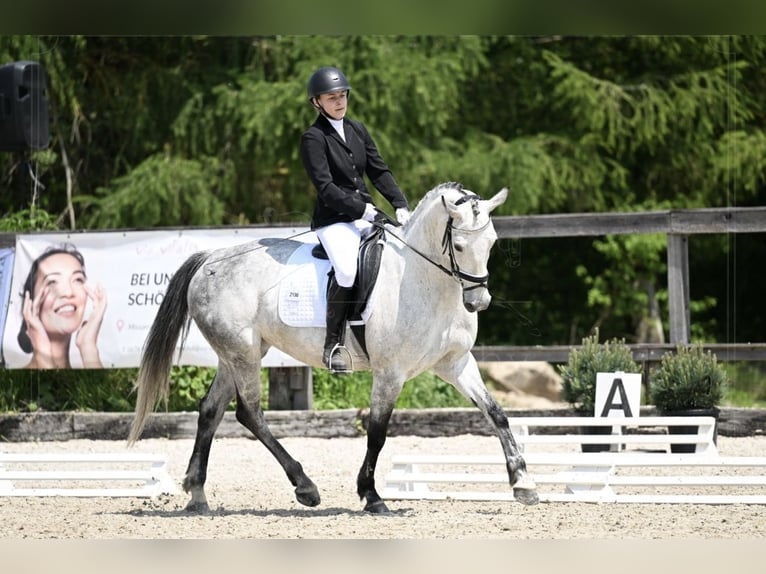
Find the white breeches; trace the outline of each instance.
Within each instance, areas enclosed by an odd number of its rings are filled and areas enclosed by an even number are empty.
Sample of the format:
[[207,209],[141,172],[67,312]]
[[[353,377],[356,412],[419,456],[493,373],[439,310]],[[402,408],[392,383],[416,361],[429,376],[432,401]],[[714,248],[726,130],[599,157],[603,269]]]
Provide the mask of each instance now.
[[372,229],[372,224],[364,220],[357,220],[350,223],[343,222],[333,224],[317,229],[316,233],[326,252],[335,273],[336,280],[339,286],[346,288],[353,287],[357,271],[357,257],[361,239],[367,235]]

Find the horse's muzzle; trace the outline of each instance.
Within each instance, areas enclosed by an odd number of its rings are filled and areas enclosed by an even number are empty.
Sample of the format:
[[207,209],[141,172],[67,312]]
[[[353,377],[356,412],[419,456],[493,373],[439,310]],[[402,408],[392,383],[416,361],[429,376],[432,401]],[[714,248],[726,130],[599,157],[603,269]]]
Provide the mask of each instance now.
[[480,289],[476,289],[469,291],[464,291],[463,302],[465,309],[470,312],[479,312],[488,308],[491,301],[491,296],[487,288],[482,288]]

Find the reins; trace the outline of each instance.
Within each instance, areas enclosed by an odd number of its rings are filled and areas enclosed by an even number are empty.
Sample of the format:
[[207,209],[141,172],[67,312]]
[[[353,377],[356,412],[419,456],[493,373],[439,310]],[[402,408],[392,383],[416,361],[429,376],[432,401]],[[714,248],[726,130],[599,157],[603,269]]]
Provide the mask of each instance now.
[[[254,251],[265,248],[266,246],[258,243],[255,247],[229,255],[221,257],[218,259],[204,262],[204,266],[215,264],[230,258],[239,257],[246,253]],[[310,230],[303,231],[287,237],[279,238],[271,238],[282,241],[286,241],[294,239],[301,236],[312,232],[312,230],[308,229]]]
[[[453,225],[453,219],[451,215],[447,222],[442,240],[443,253],[448,253],[450,261],[450,268],[445,267],[407,242],[389,228],[385,228],[386,221],[398,227],[399,224],[381,211],[381,215],[385,216],[385,221],[375,220],[372,224],[390,235],[431,264],[460,283],[463,291],[468,291],[482,287],[487,287],[489,273],[479,276],[464,272],[460,268],[454,252],[453,231],[464,233],[476,233],[484,230],[490,224],[491,219],[482,227],[475,229],[466,229],[458,228]],[[481,198],[476,194],[468,194],[461,189],[465,195],[455,202],[456,207],[468,201],[472,201],[472,210],[475,215],[479,215],[478,202]],[[205,262],[204,266],[210,265],[257,250],[265,248],[264,245],[259,244],[252,248]],[[308,230],[286,237],[277,239],[286,241],[291,240],[311,232],[313,230]],[[463,280],[474,284],[473,286],[465,287]],[[442,195],[442,202],[446,201]]]
[[[452,240],[452,232],[473,233],[483,231],[489,224],[491,220],[481,227],[476,229],[463,229],[454,227],[453,218],[449,217],[442,240],[443,254],[448,252],[450,261],[450,269],[435,261],[415,247],[411,245],[398,235],[392,232],[390,228],[385,228],[383,222],[376,221],[372,224],[381,228],[428,262],[460,283],[464,291],[468,291],[482,287],[487,287],[488,273],[482,276],[474,275],[461,271],[454,252],[454,244]],[[470,200],[474,203],[472,207],[474,214],[478,214],[478,201],[481,197],[475,195],[466,195],[458,200],[454,205],[459,205]],[[464,286],[463,281],[467,281],[476,284],[469,287]]]

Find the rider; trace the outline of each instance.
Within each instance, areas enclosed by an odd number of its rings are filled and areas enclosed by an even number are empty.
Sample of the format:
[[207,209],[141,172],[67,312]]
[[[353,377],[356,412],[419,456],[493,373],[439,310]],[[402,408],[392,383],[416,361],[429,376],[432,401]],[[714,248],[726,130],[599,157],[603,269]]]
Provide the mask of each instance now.
[[364,180],[365,173],[374,186],[394,207],[397,220],[403,226],[410,216],[407,200],[380,154],[365,126],[360,122],[345,117],[351,88],[344,74],[337,67],[321,67],[309,78],[307,92],[309,101],[319,114],[316,120],[303,134],[300,147],[301,157],[307,173],[317,192],[311,224],[327,254],[334,271],[328,282],[326,326],[323,360],[325,366],[333,372],[349,372],[350,366],[345,362],[343,343],[345,323],[357,271],[357,255],[362,237],[370,231],[377,212]]

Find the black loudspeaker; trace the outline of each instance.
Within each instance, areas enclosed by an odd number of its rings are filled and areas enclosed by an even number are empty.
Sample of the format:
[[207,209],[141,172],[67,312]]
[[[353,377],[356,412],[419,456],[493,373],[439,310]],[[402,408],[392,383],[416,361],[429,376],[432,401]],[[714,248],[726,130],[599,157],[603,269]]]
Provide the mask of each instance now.
[[31,61],[21,61],[0,66],[0,151],[23,151],[29,149],[37,150],[47,148],[50,139],[48,103],[46,89],[46,72],[39,63]]

